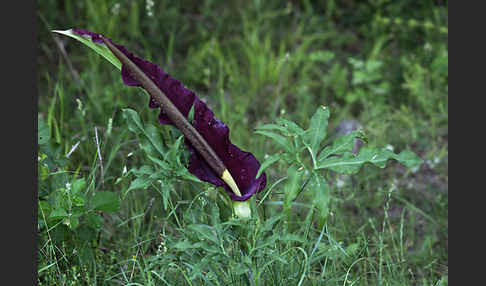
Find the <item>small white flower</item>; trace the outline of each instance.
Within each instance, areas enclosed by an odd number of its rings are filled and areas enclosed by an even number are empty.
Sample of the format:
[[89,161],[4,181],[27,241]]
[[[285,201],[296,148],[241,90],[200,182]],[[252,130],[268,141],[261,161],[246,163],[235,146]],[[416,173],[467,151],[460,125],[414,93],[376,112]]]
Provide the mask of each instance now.
[[115,15],[118,15],[119,13],[120,7],[120,3],[116,2],[118,3],[115,3],[111,9],[111,13]]
[[385,148],[391,151],[394,151],[394,147],[390,144],[388,144]]
[[153,15],[153,11],[154,1],[152,0],[147,0],[146,3],[145,7],[146,9],[147,15],[148,17],[152,17]]
[[339,178],[338,178],[336,182],[336,186],[339,188],[344,186],[345,185],[345,181]]
[[289,52],[285,52],[287,53],[279,60],[282,62],[288,61],[290,58],[290,54]]
[[78,98],[77,97],[76,101],[78,105],[77,107],[78,109],[81,113],[84,118],[86,111],[83,107],[83,105],[80,99]]

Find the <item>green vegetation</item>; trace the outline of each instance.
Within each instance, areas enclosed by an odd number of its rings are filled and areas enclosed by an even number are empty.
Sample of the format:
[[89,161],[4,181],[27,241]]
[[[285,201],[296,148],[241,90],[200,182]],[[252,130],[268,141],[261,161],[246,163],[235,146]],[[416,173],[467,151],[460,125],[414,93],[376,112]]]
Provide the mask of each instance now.
[[[38,62],[39,113],[38,136],[38,285],[448,285],[448,1],[189,1],[44,1],[38,2]],[[79,42],[50,31],[83,28],[106,35],[138,55],[158,64],[205,100],[219,118],[231,128],[231,142],[252,153],[265,165],[268,181],[266,189],[251,200],[254,216],[248,221],[233,218],[225,192],[196,179],[184,169],[188,158],[180,132],[175,127],[158,125],[157,112],[148,108],[148,97],[141,89],[123,86],[118,68]],[[351,164],[337,165],[330,154],[339,154]],[[343,132],[352,121],[361,127],[353,132]],[[425,161],[419,167],[415,167],[412,151]],[[368,141],[360,149],[355,137]],[[359,149],[355,158],[349,154],[352,148]]]

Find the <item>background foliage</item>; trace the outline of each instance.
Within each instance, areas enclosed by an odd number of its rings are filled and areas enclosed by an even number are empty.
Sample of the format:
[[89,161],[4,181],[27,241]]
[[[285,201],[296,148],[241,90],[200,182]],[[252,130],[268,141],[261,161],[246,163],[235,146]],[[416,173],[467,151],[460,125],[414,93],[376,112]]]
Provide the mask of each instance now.
[[[118,284],[129,285],[344,285],[448,285],[448,1],[132,1],[63,1],[45,0],[38,2],[38,26],[39,150],[38,279],[40,285]],[[259,214],[249,224],[233,219],[221,191],[196,181],[181,168],[187,158],[177,130],[156,124],[157,113],[147,108],[148,98],[141,90],[124,86],[117,71],[109,63],[74,40],[51,33],[52,29],[63,29],[84,28],[104,34],[141,56],[157,63],[199,95],[231,129],[231,140],[263,161],[286,150],[283,146],[263,135],[265,125],[281,123],[294,130],[312,125],[312,117],[322,104],[331,110],[324,147],[358,126],[366,136],[369,148],[387,147],[397,153],[410,149],[426,161],[418,168],[406,169],[403,165],[390,161],[384,170],[368,163],[352,176],[325,170],[328,197],[311,194],[323,184],[316,179],[306,181],[292,161],[276,160],[266,168],[269,185],[252,204]],[[325,199],[329,214],[321,217],[311,200],[316,197]],[[301,187],[293,202],[283,195],[294,189],[292,185]],[[157,158],[165,158],[166,166],[157,165]],[[143,131],[135,129],[137,119],[143,125]],[[312,157],[304,157],[303,164],[312,164]]]

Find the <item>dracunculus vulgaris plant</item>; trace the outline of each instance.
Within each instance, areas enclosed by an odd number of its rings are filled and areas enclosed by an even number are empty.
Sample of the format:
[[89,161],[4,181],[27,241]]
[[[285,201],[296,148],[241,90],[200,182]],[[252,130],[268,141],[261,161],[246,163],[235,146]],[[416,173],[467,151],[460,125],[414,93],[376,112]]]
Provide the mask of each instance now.
[[[121,75],[124,84],[130,86],[139,86],[146,90],[149,95],[149,108],[160,108],[160,113],[158,117],[160,123],[173,125],[179,129],[185,138],[185,144],[190,152],[188,171],[201,180],[224,188],[233,202],[233,208],[237,217],[251,217],[249,199],[264,188],[266,184],[266,176],[264,172],[257,178],[257,173],[260,167],[258,160],[251,153],[243,151],[229,141],[229,128],[222,122],[216,118],[210,108],[196,96],[194,92],[184,87],[182,83],[163,71],[161,67],[144,59],[137,57],[123,46],[115,43],[110,39],[100,34],[81,29],[73,29],[65,31],[53,31],[73,37],[85,42],[89,40],[93,49],[108,48],[113,55],[107,55],[105,50],[104,56],[116,65],[121,63]],[[187,120],[191,108],[195,108],[192,124]]]

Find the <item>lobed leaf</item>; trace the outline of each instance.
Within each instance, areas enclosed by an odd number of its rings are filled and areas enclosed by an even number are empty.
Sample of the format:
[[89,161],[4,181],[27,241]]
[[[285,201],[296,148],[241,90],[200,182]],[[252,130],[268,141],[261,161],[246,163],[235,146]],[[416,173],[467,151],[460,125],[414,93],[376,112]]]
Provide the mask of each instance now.
[[330,115],[329,108],[325,107],[326,106],[322,106],[317,109],[313,116],[312,115],[309,125],[309,127],[306,131],[304,137],[304,142],[310,147],[314,154],[316,153],[321,143],[327,134],[328,120]]
[[386,162],[390,159],[394,159],[410,168],[419,165],[423,162],[417,155],[409,151],[404,151],[399,154],[398,155],[387,149],[367,148],[362,148],[359,153],[355,155],[349,152],[344,153],[342,157],[335,156],[326,158],[318,162],[317,169],[329,169],[339,173],[348,174],[356,174],[364,163],[371,163],[383,169],[386,165]]
[[339,155],[343,154],[347,152],[351,152],[354,146],[355,140],[357,138],[367,141],[367,139],[363,132],[359,131],[354,131],[347,135],[338,137],[330,146],[326,146],[320,153],[316,161],[321,162],[331,155]]
[[311,118],[309,126],[304,135],[303,140],[305,145],[308,149],[315,165],[317,153],[321,144],[321,143],[327,134],[328,120],[330,115],[329,108],[324,106],[320,106]]
[[313,171],[310,183],[310,187],[314,193],[312,202],[313,206],[317,209],[318,216],[321,223],[324,223],[327,218],[329,211],[330,193],[330,189],[324,177]]
[[291,207],[291,205],[293,201],[296,197],[298,193],[300,187],[300,183],[303,175],[304,174],[303,170],[304,169],[299,166],[295,164],[294,164],[289,167],[287,174],[287,181],[284,187],[284,196],[285,194],[284,202],[284,210],[289,211]]
[[291,142],[285,137],[275,133],[267,131],[258,130],[254,132],[258,134],[260,134],[266,136],[270,138],[279,145],[287,152],[292,153],[293,151],[293,147]]
[[126,196],[128,192],[132,191],[130,190],[142,189],[146,189],[154,180],[148,176],[141,176],[139,177],[138,177],[134,180],[131,183],[128,189],[124,192],[124,196]]
[[274,131],[272,130],[277,130],[285,134],[289,134],[288,129],[285,127],[277,124],[269,123],[271,124],[266,124],[258,126],[254,129],[259,130],[269,130]]
[[294,122],[293,121],[282,118],[278,118],[277,117],[276,122],[285,128],[290,135],[296,135],[300,136],[304,134],[305,131],[298,125]]
[[262,164],[259,169],[257,173],[256,178],[258,178],[263,171],[264,170],[269,166],[281,159],[282,155],[280,154],[275,154],[270,156],[262,163]]
[[144,132],[144,127],[138,114],[136,111],[128,108],[122,110],[122,114],[123,118],[127,121],[129,131],[130,131],[138,135]]

